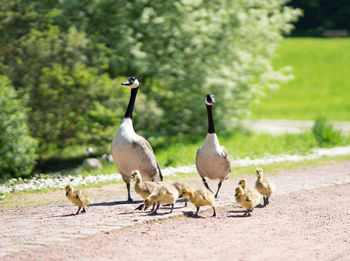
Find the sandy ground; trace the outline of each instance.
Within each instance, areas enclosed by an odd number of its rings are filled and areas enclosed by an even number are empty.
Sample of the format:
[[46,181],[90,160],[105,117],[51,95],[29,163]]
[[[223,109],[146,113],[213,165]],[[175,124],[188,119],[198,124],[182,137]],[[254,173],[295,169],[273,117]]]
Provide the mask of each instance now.
[[[159,216],[150,216],[133,210],[137,204],[127,204],[122,200],[125,196],[125,188],[111,185],[87,191],[94,196],[95,203],[89,208],[87,214],[75,216],[70,215],[75,209],[58,192],[42,194],[47,200],[54,195],[52,203],[0,209],[0,226],[2,230],[0,237],[0,260],[61,260],[70,258],[87,260],[91,259],[144,260],[187,260],[191,259],[218,260],[301,260],[350,260],[350,186],[342,184],[350,184],[350,161],[331,165],[295,170],[269,177],[277,186],[277,190],[268,207],[255,209],[251,217],[242,217],[242,209],[233,204],[233,190],[237,183],[238,177],[233,177],[224,183],[218,202],[218,216],[214,218],[209,217],[212,213],[210,209],[201,213],[204,218],[193,218],[183,216],[193,210],[193,205],[183,209],[183,202],[178,203],[174,213],[170,215],[165,214],[169,209],[162,208]],[[194,186],[201,186],[199,179],[186,180]],[[248,177],[248,183],[253,184],[254,177]]]

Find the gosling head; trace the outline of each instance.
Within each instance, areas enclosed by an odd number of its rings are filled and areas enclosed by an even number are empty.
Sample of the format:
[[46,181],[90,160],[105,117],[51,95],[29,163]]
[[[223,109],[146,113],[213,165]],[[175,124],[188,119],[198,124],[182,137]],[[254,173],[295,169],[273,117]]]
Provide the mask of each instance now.
[[139,82],[136,77],[132,76],[133,77],[128,77],[128,78],[125,82],[121,83],[122,85],[127,86],[128,86],[133,89],[134,88],[140,87],[139,86]]
[[139,171],[137,170],[132,170],[131,173],[130,179],[131,177],[131,179],[136,181],[141,179],[141,175]]
[[241,187],[237,187],[235,190],[235,196],[236,198],[243,195],[243,189]]
[[240,179],[238,185],[240,185],[244,190],[246,186],[246,179]]
[[144,210],[145,210],[152,205],[153,202],[152,202],[150,198],[146,198],[144,201]]
[[192,193],[191,189],[187,187],[183,187],[185,188],[182,188],[179,194],[179,198],[185,198],[189,197]]
[[73,186],[69,184],[67,185],[66,185],[65,189],[66,191],[66,195],[65,193],[66,197],[68,194],[72,194],[74,190]]
[[215,94],[207,94],[205,101],[206,105],[212,106],[215,102],[214,95]]
[[263,176],[263,169],[261,168],[257,168],[256,170],[256,174],[258,178],[262,178]]

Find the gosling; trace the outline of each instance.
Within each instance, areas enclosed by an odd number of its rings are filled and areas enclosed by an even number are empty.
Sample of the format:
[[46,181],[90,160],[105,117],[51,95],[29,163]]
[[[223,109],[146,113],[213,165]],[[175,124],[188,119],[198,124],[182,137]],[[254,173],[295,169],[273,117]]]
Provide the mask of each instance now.
[[183,198],[185,203],[184,207],[187,207],[188,198],[187,196],[183,196],[180,194],[182,189],[188,186],[184,183],[180,182],[175,182],[171,184],[178,190],[179,194],[179,198]]
[[265,206],[269,204],[269,199],[274,189],[274,184],[270,182],[270,181],[263,177],[263,169],[261,168],[257,168],[256,170],[257,180],[255,184],[255,187],[258,192],[263,195],[263,199],[264,205]]
[[216,211],[214,205],[214,196],[212,192],[205,188],[201,189],[199,189],[193,192],[190,188],[186,187],[185,187],[181,190],[180,195],[182,197],[188,197],[190,202],[196,206],[197,210],[194,217],[198,217],[198,213],[201,206],[211,206],[213,210],[213,215],[211,216],[215,217],[216,215]]
[[151,214],[157,214],[157,211],[161,203],[162,204],[170,204],[171,208],[170,212],[168,213],[172,213],[174,206],[175,203],[179,196],[179,193],[177,189],[173,186],[169,184],[163,183],[165,184],[159,184],[154,190],[144,201],[145,210],[154,203],[158,204],[157,205],[155,209],[156,210],[151,211]]
[[85,208],[90,202],[86,195],[83,194],[79,189],[75,189],[72,185],[66,185],[65,189],[66,191],[66,197],[73,203],[77,206],[78,206],[78,210],[75,215],[78,215],[82,207],[82,212],[80,213],[84,213],[86,212]]
[[244,191],[250,191],[250,193],[253,189],[255,192],[255,189],[253,188],[248,188],[247,185],[247,180],[245,179],[240,179],[238,183]]
[[246,209],[246,211],[244,214],[244,216],[250,216],[253,209],[254,208],[258,205],[261,199],[261,195],[254,189],[248,190],[250,191],[245,190],[244,191],[242,187],[237,187],[235,190],[235,196],[236,202]]
[[[143,181],[142,178],[141,174],[138,170],[134,170],[132,171],[131,172],[131,176],[130,178],[135,181],[134,189],[136,193],[140,195],[143,199],[143,200],[149,196],[154,190],[158,185],[157,183],[149,181]],[[142,210],[142,209],[144,205],[143,203],[136,208],[134,209],[137,210]]]

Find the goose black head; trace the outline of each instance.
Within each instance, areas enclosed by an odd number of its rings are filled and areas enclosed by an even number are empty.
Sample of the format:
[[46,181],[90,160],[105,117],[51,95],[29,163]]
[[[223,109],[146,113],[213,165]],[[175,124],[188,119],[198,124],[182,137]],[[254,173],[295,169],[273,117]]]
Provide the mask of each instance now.
[[120,83],[125,86],[129,86],[131,88],[137,88],[139,86],[139,82],[136,77],[132,76],[133,77],[127,77],[129,78],[125,81],[126,82]]
[[213,105],[215,103],[214,94],[209,94],[206,96],[205,103],[208,105]]

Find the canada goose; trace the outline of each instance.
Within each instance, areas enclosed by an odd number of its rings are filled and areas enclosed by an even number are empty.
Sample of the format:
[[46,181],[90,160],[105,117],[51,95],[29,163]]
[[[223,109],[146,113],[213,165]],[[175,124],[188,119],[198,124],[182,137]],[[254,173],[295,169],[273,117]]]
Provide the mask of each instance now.
[[261,199],[261,197],[259,193],[254,189],[248,190],[243,190],[243,188],[241,187],[237,187],[235,190],[235,196],[236,202],[246,209],[244,216],[248,215],[248,216],[252,215],[250,213],[253,209],[253,208],[257,206]]
[[111,145],[111,149],[114,162],[127,186],[128,197],[128,201],[133,201],[130,194],[130,181],[131,171],[135,169],[139,170],[144,180],[153,181],[157,179],[164,180],[158,163],[151,146],[146,139],[136,134],[133,128],[132,118],[133,110],[139,85],[138,80],[134,77],[129,77],[122,85],[131,87],[131,93],[129,103],[120,126],[116,132]]
[[181,190],[180,195],[180,197],[188,197],[191,203],[194,204],[197,209],[195,216],[198,217],[198,214],[200,206],[211,206],[213,209],[213,216],[216,216],[216,213],[214,205],[214,196],[212,192],[206,189],[199,189],[193,192],[190,188],[186,187],[185,187]]
[[185,183],[176,181],[177,182],[174,182],[170,185],[172,185],[178,190],[179,194],[179,198],[183,198],[185,203],[184,207],[188,207],[187,206],[188,197],[186,196],[180,195],[181,190],[186,187],[188,186]]
[[85,213],[86,212],[85,207],[86,206],[90,203],[89,199],[79,190],[74,188],[72,185],[66,185],[65,189],[66,191],[66,197],[77,206],[79,207],[78,210],[75,215],[78,215],[82,207],[82,210],[83,208],[82,213]]
[[205,140],[203,145],[198,149],[196,157],[196,168],[200,175],[205,186],[208,190],[212,191],[207,184],[206,177],[210,179],[219,179],[218,188],[214,198],[217,198],[220,189],[223,181],[228,178],[228,176],[231,171],[231,163],[229,155],[227,149],[219,144],[219,142],[215,132],[214,123],[212,115],[212,106],[215,102],[213,94],[207,94],[205,101],[207,109],[208,119],[208,133]]
[[264,206],[268,205],[269,203],[269,199],[274,189],[274,184],[270,182],[270,181],[263,177],[263,169],[261,168],[257,168],[256,170],[257,180],[255,184],[255,187],[258,192],[263,195]]
[[[147,198],[154,190],[158,185],[157,183],[149,181],[143,181],[140,172],[137,170],[133,170],[131,173],[131,179],[135,180],[135,184],[134,189],[136,193],[140,195],[143,199]],[[142,210],[144,204],[140,204],[135,210]]]
[[171,206],[171,211],[168,213],[172,213],[174,206],[175,202],[179,196],[179,193],[175,187],[169,184],[164,183],[157,186],[155,189],[144,201],[145,210],[151,205],[154,203],[158,204],[153,212],[152,210],[152,214],[156,214],[160,204],[170,204]]

